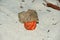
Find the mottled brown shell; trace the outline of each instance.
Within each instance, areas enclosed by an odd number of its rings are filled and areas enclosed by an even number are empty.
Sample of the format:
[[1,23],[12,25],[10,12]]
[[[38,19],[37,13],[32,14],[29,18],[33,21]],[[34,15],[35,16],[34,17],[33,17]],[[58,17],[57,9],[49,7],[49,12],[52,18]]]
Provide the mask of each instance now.
[[25,11],[18,13],[19,21],[23,23],[25,22],[32,21],[36,21],[38,23],[39,23],[38,20],[39,21],[37,13],[35,10],[28,9],[28,11],[24,12]]

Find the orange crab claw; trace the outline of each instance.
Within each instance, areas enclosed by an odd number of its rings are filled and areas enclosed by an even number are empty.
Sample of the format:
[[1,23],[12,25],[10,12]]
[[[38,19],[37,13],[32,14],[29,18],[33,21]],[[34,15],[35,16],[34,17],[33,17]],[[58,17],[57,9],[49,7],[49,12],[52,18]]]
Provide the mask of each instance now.
[[36,21],[33,21],[29,22],[25,22],[24,25],[25,29],[30,30],[34,30],[36,27]]

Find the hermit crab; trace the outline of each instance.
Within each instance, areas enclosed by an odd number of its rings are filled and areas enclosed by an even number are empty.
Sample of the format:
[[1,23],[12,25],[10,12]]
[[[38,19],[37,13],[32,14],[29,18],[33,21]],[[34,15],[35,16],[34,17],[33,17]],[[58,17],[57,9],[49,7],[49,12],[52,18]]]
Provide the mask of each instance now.
[[27,30],[34,30],[39,22],[38,15],[36,11],[31,9],[27,9],[29,10],[18,13],[18,17],[20,22],[24,24],[24,28]]

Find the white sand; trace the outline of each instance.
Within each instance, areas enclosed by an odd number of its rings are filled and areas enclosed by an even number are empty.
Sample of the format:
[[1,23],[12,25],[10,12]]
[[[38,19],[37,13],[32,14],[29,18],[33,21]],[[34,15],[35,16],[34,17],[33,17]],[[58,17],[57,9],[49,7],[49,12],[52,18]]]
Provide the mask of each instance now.
[[[31,1],[33,0],[25,0],[25,2],[21,2],[21,0],[0,0],[0,40],[60,40],[60,11],[55,10],[51,8],[46,7],[42,4],[43,2],[42,0],[38,1],[40,0],[36,0],[33,4]],[[19,12],[28,10],[29,9],[33,9],[37,11],[39,19],[39,24],[37,24],[37,26],[35,30],[31,31],[26,30],[23,25],[24,24],[21,24],[18,20],[18,14]],[[56,1],[52,1],[54,0],[50,1],[55,4],[57,4]],[[21,5],[25,8],[21,8],[19,7]],[[51,12],[45,11],[48,10],[46,9],[51,10]],[[50,32],[48,32],[46,31],[50,30]],[[39,11],[40,10],[42,11]],[[56,24],[56,25],[55,26],[55,24]]]

